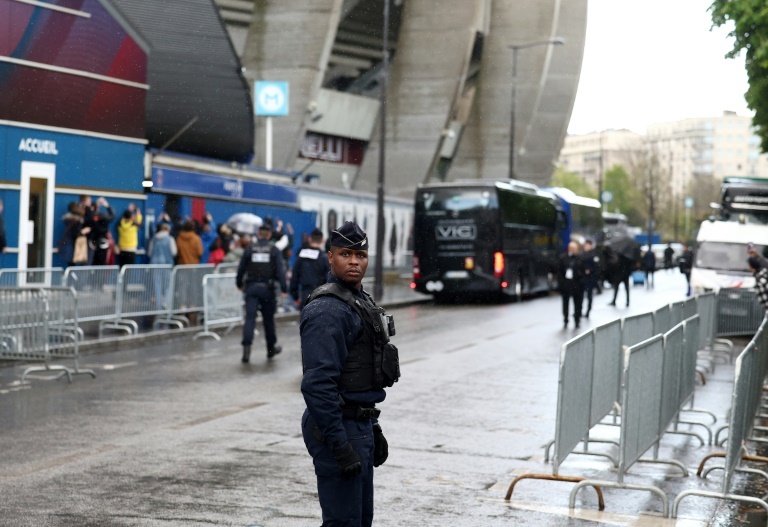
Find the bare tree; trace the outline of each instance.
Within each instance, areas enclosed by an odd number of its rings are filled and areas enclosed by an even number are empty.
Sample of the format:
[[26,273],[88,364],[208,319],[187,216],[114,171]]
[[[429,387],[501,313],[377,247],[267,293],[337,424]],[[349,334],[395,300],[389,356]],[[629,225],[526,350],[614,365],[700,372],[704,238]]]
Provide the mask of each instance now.
[[[665,203],[665,198],[671,196],[668,171],[662,167],[654,145],[649,143],[644,143],[641,148],[634,149],[629,168],[631,178],[640,195],[642,204],[641,210],[648,212],[645,218],[649,245],[651,242],[654,229],[661,229],[663,224],[669,221],[666,213],[670,212],[666,206],[661,209],[665,212],[657,215],[657,208]],[[659,220],[667,220],[663,222]]]

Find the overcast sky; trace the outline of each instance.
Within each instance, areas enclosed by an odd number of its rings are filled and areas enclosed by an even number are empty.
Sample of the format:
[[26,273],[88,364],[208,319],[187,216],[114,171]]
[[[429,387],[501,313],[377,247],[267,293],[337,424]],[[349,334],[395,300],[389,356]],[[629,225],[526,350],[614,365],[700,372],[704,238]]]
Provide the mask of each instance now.
[[724,110],[732,110],[741,115],[751,115],[742,96],[748,87],[743,58],[725,59],[724,55],[732,48],[732,39],[727,37],[728,29],[720,28],[711,31],[710,0],[589,0],[587,32],[582,69],[575,105],[568,130],[569,134],[582,134],[600,130],[625,128],[642,133],[648,124],[697,117],[720,116]]

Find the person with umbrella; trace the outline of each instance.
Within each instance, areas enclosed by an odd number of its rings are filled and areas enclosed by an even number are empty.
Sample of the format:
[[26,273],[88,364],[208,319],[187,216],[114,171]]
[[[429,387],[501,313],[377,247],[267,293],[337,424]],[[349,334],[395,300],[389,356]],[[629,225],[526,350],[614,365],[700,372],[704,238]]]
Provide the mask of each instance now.
[[627,237],[614,238],[608,247],[608,257],[606,263],[608,279],[614,290],[614,296],[610,306],[615,306],[619,288],[623,283],[626,291],[626,306],[629,307],[630,297],[630,288],[629,284],[632,273],[636,268],[640,257],[639,253],[640,251],[638,244],[631,238]]

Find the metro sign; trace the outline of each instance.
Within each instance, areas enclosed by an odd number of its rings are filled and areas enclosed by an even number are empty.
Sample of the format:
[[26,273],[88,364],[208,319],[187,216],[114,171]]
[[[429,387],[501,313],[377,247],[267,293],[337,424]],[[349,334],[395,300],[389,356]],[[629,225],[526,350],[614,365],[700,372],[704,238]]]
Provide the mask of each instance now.
[[436,240],[472,240],[476,239],[477,233],[476,225],[472,224],[467,224],[463,225],[440,225],[436,226]]

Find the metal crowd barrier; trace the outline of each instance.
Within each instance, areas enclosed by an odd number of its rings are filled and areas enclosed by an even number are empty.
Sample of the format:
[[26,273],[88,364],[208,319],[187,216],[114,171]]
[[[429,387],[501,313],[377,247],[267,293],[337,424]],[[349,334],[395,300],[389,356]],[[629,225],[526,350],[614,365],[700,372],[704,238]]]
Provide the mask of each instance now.
[[[640,364],[628,370],[627,362],[631,354],[623,354],[630,346],[652,342],[655,329],[664,327],[671,316],[669,306],[664,306],[652,313],[628,317],[602,325],[567,342],[562,347],[558,386],[558,402],[555,439],[545,447],[545,458],[548,462],[549,449],[553,448],[553,474],[526,474],[519,476],[511,483],[506,496],[508,501],[517,482],[523,479],[544,479],[579,483],[578,488],[588,485],[595,486],[602,511],[601,483],[574,476],[563,476],[559,472],[562,463],[569,454],[586,454],[605,457],[611,460],[622,475],[618,483],[625,488],[638,488],[623,485],[623,474],[648,448],[655,447],[652,461],[674,464],[686,473],[684,466],[673,460],[659,460],[658,455],[659,438],[666,432],[696,436],[703,444],[711,442],[712,433],[703,423],[682,421],[679,416],[683,406],[690,400],[695,387],[696,359],[699,346],[700,324],[697,314],[666,332],[664,339],[658,334],[658,357],[647,351],[645,361],[659,361],[658,372],[653,369],[650,384],[640,383],[635,390],[627,392],[628,375],[634,375],[633,379],[649,375]],[[605,418],[619,402],[622,408],[628,401],[635,406],[627,416],[622,412],[620,442],[590,438],[591,429]],[[624,457],[616,461],[611,455],[589,449],[589,442],[617,443]],[[679,424],[699,425],[707,429],[709,441],[692,432],[676,430]],[[638,455],[627,449],[630,443],[637,448],[647,445]],[[664,514],[668,512],[668,503],[664,495]],[[639,487],[657,493],[657,488]],[[581,441],[584,449],[575,450]]]
[[120,269],[117,287],[116,308],[115,315],[108,320],[99,321],[99,338],[103,336],[104,329],[111,329],[133,334],[138,332],[138,324],[131,318],[156,315],[164,315],[167,309],[162,307],[162,298],[168,293],[173,265],[153,265],[126,265]]
[[654,323],[653,334],[661,334],[665,333],[674,326],[671,322],[671,314],[670,305],[666,304],[653,312],[653,319]]
[[717,336],[754,335],[764,318],[764,309],[757,299],[757,295],[752,289],[732,288],[723,288],[718,292],[717,311]]
[[215,268],[215,273],[219,274],[232,273],[236,273],[240,263],[234,262],[231,263],[222,263],[218,264]]
[[0,287],[49,287],[62,286],[65,282],[63,281],[64,269],[59,267],[55,268],[0,269]]
[[171,272],[169,289],[156,296],[156,302],[159,302],[163,309],[167,309],[166,314],[154,321],[153,328],[162,325],[174,325],[180,328],[185,324],[190,326],[190,319],[184,315],[194,313],[203,312],[204,308],[203,280],[204,276],[214,273],[216,268],[211,264],[202,264],[198,265],[184,265],[174,267]]
[[[745,502],[760,506],[768,512],[768,502],[763,499],[732,492],[733,476],[738,472],[757,474],[768,479],[768,473],[756,469],[740,466],[742,461],[751,461],[768,462],[768,458],[743,455],[744,445],[746,441],[751,439],[757,412],[761,407],[765,378],[768,373],[768,324],[764,318],[756,334],[736,360],[734,384],[732,394],[732,402],[729,420],[729,435],[726,453],[709,454],[701,462],[698,473],[704,477],[717,468],[725,471],[720,492],[693,489],[684,491],[677,495],[673,503],[672,516],[676,518],[681,501],[688,496],[696,496]],[[705,462],[714,457],[725,457],[724,466],[711,467],[702,473]]]
[[[624,367],[622,382],[622,415],[620,436],[618,477],[616,481],[586,479],[576,484],[570,493],[569,508],[575,508],[576,497],[580,489],[586,485],[636,490],[647,490],[662,498],[663,516],[668,518],[669,506],[666,494],[656,486],[625,483],[624,477],[628,469],[637,462],[644,461],[674,465],[687,477],[688,473],[684,465],[675,459],[658,459],[658,444],[661,438],[673,421],[677,412],[679,371],[683,347],[683,325],[678,325],[664,335],[657,335],[625,350]],[[654,457],[650,459],[641,458],[650,448],[654,448]]]
[[[21,374],[24,383],[29,373],[40,371],[57,371],[62,372],[56,378],[66,375],[70,383],[72,374],[88,374],[96,377],[92,370],[80,370],[78,365],[79,349],[79,334],[77,330],[77,301],[75,292],[68,288],[32,288],[15,287],[11,288],[0,288],[0,360],[14,360],[28,362],[43,362],[43,366],[30,366]],[[51,364],[51,358],[72,358],[76,362],[74,371],[64,366]]]
[[220,341],[220,336],[211,330],[212,326],[228,325],[230,330],[235,326],[243,323],[243,294],[235,286],[236,273],[226,273],[222,274],[208,274],[203,277],[204,307],[204,326],[203,331],[196,334],[193,339],[208,336]]
[[64,277],[64,283],[76,291],[78,300],[78,319],[80,323],[87,322],[114,320],[117,309],[117,294],[120,271],[119,266],[76,266],[67,268]]

